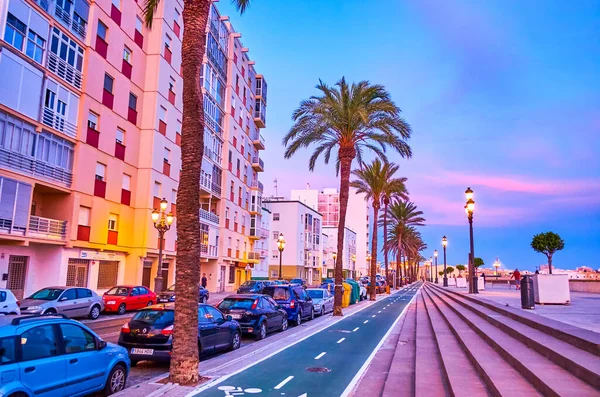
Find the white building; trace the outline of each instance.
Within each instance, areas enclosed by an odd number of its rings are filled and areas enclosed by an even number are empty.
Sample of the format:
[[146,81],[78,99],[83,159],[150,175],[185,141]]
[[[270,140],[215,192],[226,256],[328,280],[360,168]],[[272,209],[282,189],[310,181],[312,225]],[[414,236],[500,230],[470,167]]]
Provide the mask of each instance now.
[[[342,260],[343,278],[361,276],[360,270],[357,273],[357,266],[355,262],[357,247],[356,245],[357,237],[356,233],[347,227],[343,230],[345,230]],[[327,250],[331,266],[327,266],[328,277],[333,277],[334,275],[333,271],[334,265],[333,254],[338,255],[337,249],[338,233],[338,226],[324,226],[323,231],[328,237],[328,246]]]
[[282,233],[285,240],[285,247],[282,258],[282,275],[283,279],[303,278],[311,285],[320,284],[321,279],[322,261],[321,230],[322,216],[316,210],[298,201],[285,200],[266,197],[263,201],[264,207],[271,213],[271,232],[269,238],[271,251],[268,278],[275,279],[279,277],[279,252],[277,248],[277,240]]
[[271,212],[266,208],[262,206],[262,214],[260,228],[257,233],[263,238],[255,242],[255,252],[259,254],[260,262],[254,266],[252,274],[252,279],[268,279],[269,275],[269,264],[271,252],[271,232]]

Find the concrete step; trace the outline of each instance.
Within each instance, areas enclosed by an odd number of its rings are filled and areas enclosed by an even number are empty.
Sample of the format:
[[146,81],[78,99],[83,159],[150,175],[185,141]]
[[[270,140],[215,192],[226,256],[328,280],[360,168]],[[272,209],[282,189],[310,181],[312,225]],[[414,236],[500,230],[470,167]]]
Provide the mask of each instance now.
[[428,294],[424,293],[424,305],[433,331],[433,335],[437,345],[445,377],[448,383],[448,391],[452,396],[461,397],[485,397],[490,395],[487,390],[486,385],[478,374],[460,345],[459,340],[453,333],[451,329],[438,309],[430,299]]
[[600,388],[600,359],[595,355],[529,326],[498,313],[488,308],[445,291],[437,291],[454,302],[459,304],[514,338],[518,340],[545,357],[596,388]]
[[[475,338],[483,344],[500,360],[505,359],[504,363],[510,366],[512,371],[521,375],[522,379],[530,382],[529,386],[538,390],[548,396],[573,396],[584,397],[599,396],[599,391],[579,378],[529,347],[501,330],[468,309],[448,298],[444,293],[428,288],[428,292],[432,293],[439,306],[443,306],[449,317],[454,317],[468,327],[473,339]],[[471,338],[469,338],[468,348],[473,348]],[[497,372],[497,369],[490,368],[485,371],[490,374],[489,370]]]
[[[541,395],[531,383],[506,361],[477,333],[457,314],[453,310],[445,301],[435,294],[431,288],[426,288],[425,293],[447,323],[463,351],[485,383],[490,393],[494,396],[532,396]],[[465,385],[465,390],[469,390],[470,385]],[[449,374],[450,382],[454,378]]]
[[433,329],[425,308],[423,295],[420,293],[416,300],[416,337],[415,372],[415,396],[420,397],[443,396],[451,397],[450,390],[436,341],[433,334]]
[[478,296],[474,296],[440,287],[429,283],[428,287],[443,291],[465,299],[475,304],[480,305],[526,325],[570,344],[597,356],[600,356],[600,334],[564,323],[515,308],[500,305],[494,302],[485,299]]

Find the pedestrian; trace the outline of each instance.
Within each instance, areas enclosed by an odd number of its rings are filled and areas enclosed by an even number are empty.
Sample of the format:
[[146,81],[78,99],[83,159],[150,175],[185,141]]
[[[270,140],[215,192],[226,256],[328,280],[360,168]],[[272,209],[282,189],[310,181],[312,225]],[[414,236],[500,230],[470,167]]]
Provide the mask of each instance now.
[[207,282],[206,273],[203,273],[203,275],[201,279],[201,284],[203,288],[206,288],[207,286]]
[[511,277],[511,279],[514,278],[515,280],[516,290],[520,290],[520,286],[521,274],[518,269],[517,270],[516,268]]
[[482,277],[481,275],[483,281],[483,285],[485,289],[486,281],[486,277],[485,273],[482,273]]
[[536,275],[540,274],[539,270],[536,269],[535,273]]

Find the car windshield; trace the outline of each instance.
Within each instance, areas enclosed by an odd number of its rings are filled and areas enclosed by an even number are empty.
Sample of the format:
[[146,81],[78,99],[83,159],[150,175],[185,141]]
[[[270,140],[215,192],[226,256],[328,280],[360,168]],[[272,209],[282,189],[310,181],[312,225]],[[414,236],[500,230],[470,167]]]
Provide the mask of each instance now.
[[300,284],[302,283],[302,279],[293,279],[289,282],[292,283],[300,283]]
[[273,299],[278,300],[289,300],[290,298],[290,292],[289,288],[283,287],[267,287],[263,290],[263,294],[265,294],[270,295]]
[[30,299],[45,300],[50,301],[58,299],[58,298],[63,291],[63,289],[58,289],[46,288],[36,292],[28,298]]
[[254,299],[249,299],[245,298],[243,299],[229,298],[225,298],[217,307],[222,310],[228,310],[237,309],[250,310],[254,302]]
[[169,287],[166,291],[169,292],[175,292],[175,285],[173,285]]
[[105,295],[118,296],[127,296],[129,291],[129,288],[125,287],[114,287],[105,293]]
[[136,313],[132,319],[132,321],[136,321],[159,327],[160,326],[168,326],[174,323],[174,312],[171,310],[143,310]]
[[307,290],[308,295],[312,298],[315,299],[322,299],[323,297],[323,291],[319,290]]
[[257,282],[255,281],[248,281],[244,282],[241,286],[244,287],[251,287],[257,284]]

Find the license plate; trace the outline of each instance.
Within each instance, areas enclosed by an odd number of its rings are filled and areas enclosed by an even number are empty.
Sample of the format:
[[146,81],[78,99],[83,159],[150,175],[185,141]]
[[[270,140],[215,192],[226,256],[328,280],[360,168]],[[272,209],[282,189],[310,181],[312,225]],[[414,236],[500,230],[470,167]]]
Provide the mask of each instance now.
[[159,304],[160,303],[164,302],[168,302],[168,299],[158,299]]
[[153,349],[148,349],[132,348],[131,351],[132,354],[148,355],[152,355],[154,351]]
[[234,319],[241,319],[242,316],[239,314],[231,314],[231,317]]

